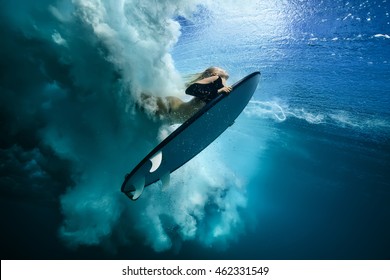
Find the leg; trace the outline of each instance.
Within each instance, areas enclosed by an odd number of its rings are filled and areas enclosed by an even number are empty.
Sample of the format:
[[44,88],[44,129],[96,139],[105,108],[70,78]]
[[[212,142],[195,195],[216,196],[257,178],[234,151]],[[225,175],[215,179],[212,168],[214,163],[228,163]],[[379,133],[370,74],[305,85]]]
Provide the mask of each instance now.
[[170,116],[172,121],[175,122],[183,122],[190,118],[192,116],[201,108],[205,105],[205,103],[197,98],[194,98],[187,102],[184,102],[178,98],[174,97],[167,97],[167,99],[170,105],[171,110],[170,111]]
[[148,112],[162,116],[169,114],[170,109],[170,105],[168,100],[166,98],[158,97],[150,95],[143,93],[141,93],[141,107],[143,107]]
[[184,122],[197,112],[201,108],[206,104],[198,98],[194,98],[187,102],[184,102],[179,98],[173,96],[169,96],[165,98],[152,96],[145,94],[141,94],[141,100],[145,107],[149,107],[151,111],[163,118],[167,117],[171,122],[176,123]]

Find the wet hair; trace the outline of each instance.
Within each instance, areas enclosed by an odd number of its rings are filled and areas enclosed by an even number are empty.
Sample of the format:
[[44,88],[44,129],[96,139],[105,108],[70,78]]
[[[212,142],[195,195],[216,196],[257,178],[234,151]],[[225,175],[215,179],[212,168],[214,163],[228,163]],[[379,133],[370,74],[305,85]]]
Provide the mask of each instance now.
[[203,72],[192,75],[189,78],[190,82],[186,83],[186,85],[187,87],[194,83],[195,83],[200,80],[216,75],[221,77],[222,78],[228,79],[229,77],[228,73],[224,70],[221,68],[212,66],[203,71]]

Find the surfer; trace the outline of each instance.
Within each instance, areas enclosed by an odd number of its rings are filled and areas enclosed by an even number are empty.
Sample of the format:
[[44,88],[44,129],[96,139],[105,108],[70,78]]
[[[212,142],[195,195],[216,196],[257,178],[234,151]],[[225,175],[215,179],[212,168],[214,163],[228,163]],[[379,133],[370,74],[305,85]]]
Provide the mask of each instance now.
[[[185,93],[195,97],[186,102],[175,96],[168,96],[164,98],[157,97],[156,102],[157,107],[156,114],[173,122],[181,122],[185,121],[205,105],[216,97],[221,94],[227,94],[231,92],[232,87],[226,85],[226,82],[229,77],[228,73],[220,67],[210,67],[198,74],[187,84],[187,88]],[[143,100],[149,99],[151,96],[143,95]]]
[[[170,174],[179,168],[198,154],[210,144],[230,126],[234,124],[235,120],[244,109],[253,95],[256,89],[260,79],[260,72],[254,72],[234,84],[234,90],[224,84],[227,77],[227,73],[214,68],[209,72],[207,70],[193,80],[187,88],[186,93],[195,96],[190,102],[194,100],[202,104],[203,108],[182,124],[177,127],[168,135],[161,135],[159,144],[142,160],[138,164],[131,172],[127,174],[123,183],[121,189],[131,200],[137,200],[143,192],[144,188],[160,180],[162,183],[163,187],[169,185],[170,178]],[[227,96],[217,95],[225,92],[230,94]],[[213,95],[218,96],[210,102]],[[181,102],[179,106],[183,106],[184,102]]]

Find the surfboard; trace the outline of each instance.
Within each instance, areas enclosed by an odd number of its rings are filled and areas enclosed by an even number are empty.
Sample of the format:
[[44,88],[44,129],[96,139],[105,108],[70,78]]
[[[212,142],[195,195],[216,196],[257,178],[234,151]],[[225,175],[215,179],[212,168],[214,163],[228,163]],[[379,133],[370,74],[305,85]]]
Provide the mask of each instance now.
[[208,103],[190,118],[181,125],[151,151],[130,173],[126,175],[123,183],[121,189],[131,200],[137,200],[143,192],[145,187],[150,185],[160,180],[165,185],[169,184],[170,174],[193,158],[210,144],[230,126],[234,123],[237,118],[246,106],[253,95],[256,89],[260,79],[260,72],[255,72],[250,74],[234,84],[230,93],[220,95]]

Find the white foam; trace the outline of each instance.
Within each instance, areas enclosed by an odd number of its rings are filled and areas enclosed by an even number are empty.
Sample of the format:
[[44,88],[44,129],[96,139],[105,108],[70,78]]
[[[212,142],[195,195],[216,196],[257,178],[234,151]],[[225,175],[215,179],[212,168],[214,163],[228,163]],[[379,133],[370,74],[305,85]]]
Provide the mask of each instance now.
[[381,38],[390,39],[390,35],[386,34],[375,34],[374,37],[377,38]]
[[67,42],[66,41],[61,35],[59,32],[55,31],[52,36],[53,41],[59,45],[66,46],[67,46]]
[[[207,148],[207,152],[201,153],[192,160],[171,175],[171,185],[162,193],[160,183],[149,186],[143,198],[147,201],[148,208],[141,215],[140,223],[148,224],[148,229],[144,233],[150,245],[157,251],[161,251],[167,249],[168,244],[175,242],[170,235],[170,223],[163,220],[172,221],[180,235],[180,240],[196,240],[208,246],[217,244],[225,246],[241,232],[244,224],[238,210],[246,207],[245,189],[237,178],[221,160],[212,146],[211,149]],[[209,207],[216,208],[210,212]]]
[[159,130],[158,134],[158,138],[159,142],[161,142],[166,138],[182,124],[174,124],[172,125],[162,125]]
[[249,117],[271,119],[277,122],[281,122],[285,121],[289,118],[294,118],[306,121],[311,124],[317,124],[328,123],[337,125],[341,127],[349,127],[356,128],[360,130],[373,129],[378,129],[385,130],[389,128],[390,124],[388,121],[374,117],[366,117],[353,114],[349,112],[340,110],[324,112],[316,112],[310,111],[304,108],[292,108],[285,105],[281,105],[276,101],[265,101],[251,100],[243,112]]
[[98,39],[102,41],[109,51],[107,59],[113,63],[123,74],[124,79],[131,85],[133,94],[144,92],[159,96],[174,95],[181,91],[183,85],[180,75],[176,70],[170,52],[180,36],[180,24],[172,19],[176,15],[184,15],[196,7],[192,2],[182,0],[154,3],[147,1],[134,1],[124,0],[120,1],[76,0],[74,2],[77,17],[87,25],[91,27]]
[[324,114],[320,113],[314,113],[306,111],[304,108],[300,108],[302,109],[295,109],[289,110],[288,114],[295,117],[295,118],[302,119],[312,124],[317,124],[324,123],[326,118]]
[[286,120],[286,115],[283,108],[275,101],[260,101],[252,100],[252,102],[251,100],[245,109],[244,108],[244,113],[249,116],[252,116],[264,118],[271,118],[277,121],[282,122]]
[[[68,189],[60,200],[64,219],[60,232],[62,239],[73,246],[84,245],[98,245],[107,240],[113,239],[117,230],[120,236],[139,236],[157,251],[169,250],[178,237],[180,241],[192,239],[204,245],[222,244],[226,245],[242,231],[244,224],[239,210],[246,207],[245,189],[241,181],[227,166],[221,158],[222,154],[210,149],[197,157],[171,175],[171,185],[162,191],[161,183],[146,188],[142,197],[136,202],[131,202],[119,190],[124,174],[157,144],[156,137],[162,142],[177,126],[163,126],[159,131],[155,123],[144,117],[144,113],[130,115],[126,111],[128,99],[125,94],[131,93],[133,100],[141,92],[151,92],[156,95],[171,95],[181,89],[182,82],[169,53],[180,35],[179,24],[171,18],[193,11],[195,1],[191,2],[182,0],[159,2],[152,1],[74,0],[74,12],[64,17],[54,6],[50,10],[62,24],[71,24],[69,28],[59,29],[58,33],[68,44],[69,50],[63,57],[69,60],[74,84],[91,94],[86,97],[74,98],[67,96],[53,104],[53,110],[58,110],[42,132],[48,145],[65,157],[71,160],[77,173],[74,186]],[[91,57],[100,59],[98,67],[108,67],[103,71],[94,68],[95,64],[83,56],[95,51]],[[150,102],[150,111],[156,110],[156,102]],[[113,81],[113,65],[119,74]],[[69,111],[75,112],[76,118],[69,118]],[[79,29],[86,33],[80,41]],[[52,40],[61,41],[57,34]],[[65,52],[68,48],[60,48]]]
[[335,111],[321,112],[319,113],[310,111],[304,108],[294,108],[284,105],[280,105],[275,101],[257,101],[255,100],[250,102],[244,111],[248,117],[265,118],[271,119],[277,122],[282,122],[290,118],[294,118],[306,121],[307,123],[314,124],[320,124],[327,123],[343,127],[349,127],[358,129],[363,131],[372,129],[384,131],[390,129],[390,123],[384,119],[380,119],[373,116],[372,117],[355,115],[349,112],[340,110]]
[[328,115],[331,120],[338,125],[342,127],[351,127],[356,128],[360,130],[388,130],[390,127],[390,123],[383,119],[379,119],[375,117],[363,117],[354,115],[348,112],[339,110],[331,113]]

